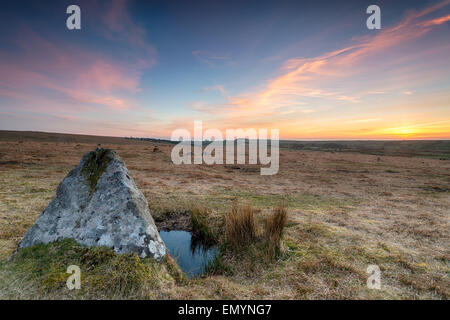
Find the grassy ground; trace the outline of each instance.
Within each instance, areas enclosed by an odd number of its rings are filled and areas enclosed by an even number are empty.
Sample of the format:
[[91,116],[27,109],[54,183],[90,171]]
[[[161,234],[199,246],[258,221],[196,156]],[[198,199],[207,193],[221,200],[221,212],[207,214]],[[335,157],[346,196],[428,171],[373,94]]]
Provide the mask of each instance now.
[[[176,166],[170,162],[171,145],[149,141],[98,137],[0,133],[0,287],[0,298],[146,298],[211,299],[217,298],[330,299],[426,299],[448,299],[450,291],[449,264],[450,162],[438,159],[285,149],[281,149],[279,174],[272,176],[261,176],[255,166],[196,165]],[[188,280],[180,276],[178,268],[170,260],[158,265],[149,260],[140,260],[132,255],[117,256],[105,249],[88,250],[69,242],[33,248],[7,260],[21,238],[54,195],[58,184],[79,161],[83,154],[99,145],[116,150],[126,163],[136,183],[146,197],[155,219],[162,221],[188,215],[194,203],[208,208],[207,219],[213,232],[219,234],[226,215],[235,201],[253,205],[257,231],[262,234],[265,219],[281,201],[288,206],[288,219],[279,252],[274,259],[266,259],[267,248],[263,242],[255,242],[243,247],[240,252],[223,249],[208,274],[200,278]],[[85,274],[81,291],[69,291],[64,286],[66,265],[78,263]],[[382,290],[368,290],[366,269],[369,264],[377,264],[381,270]]]

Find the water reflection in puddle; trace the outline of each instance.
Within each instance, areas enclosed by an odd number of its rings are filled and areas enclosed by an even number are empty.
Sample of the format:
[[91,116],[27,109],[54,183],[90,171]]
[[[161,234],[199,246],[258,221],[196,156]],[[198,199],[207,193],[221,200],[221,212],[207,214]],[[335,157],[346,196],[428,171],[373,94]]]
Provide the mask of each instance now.
[[166,246],[169,253],[177,262],[180,267],[189,278],[197,276],[201,274],[205,271],[205,268],[214,257],[218,250],[213,246],[207,247],[200,243],[193,241],[191,233],[186,231],[178,230],[173,230],[171,231],[160,231],[160,235]]

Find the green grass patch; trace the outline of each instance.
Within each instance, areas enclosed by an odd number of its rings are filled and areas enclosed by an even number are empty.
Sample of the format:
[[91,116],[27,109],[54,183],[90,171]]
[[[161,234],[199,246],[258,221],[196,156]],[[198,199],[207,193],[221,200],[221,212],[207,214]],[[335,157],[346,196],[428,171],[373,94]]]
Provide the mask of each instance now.
[[[0,265],[0,290],[2,298],[16,298],[19,291],[24,291],[28,287],[35,288],[36,293],[41,297],[56,298],[87,298],[91,297],[100,298],[131,298],[142,299],[151,298],[154,290],[165,283],[174,281],[172,275],[176,274],[176,266],[167,261],[159,263],[150,258],[140,259],[135,253],[117,254],[110,249],[103,247],[94,247],[90,248],[79,245],[73,240],[68,239],[64,241],[47,244],[40,244],[21,250],[12,256],[10,260]],[[70,274],[66,273],[67,269],[71,265],[78,265],[81,270],[81,290],[69,290],[65,284]],[[15,292],[10,291],[13,286]]]
[[208,201],[212,207],[223,208],[224,205],[229,206],[235,201],[248,203],[257,208],[262,209],[278,206],[281,202],[285,203],[290,209],[297,209],[309,211],[319,211],[329,210],[337,208],[344,209],[349,209],[358,205],[359,201],[356,199],[346,199],[302,193],[294,194],[261,194],[248,190],[233,190],[221,189],[220,191],[209,194],[203,199]]

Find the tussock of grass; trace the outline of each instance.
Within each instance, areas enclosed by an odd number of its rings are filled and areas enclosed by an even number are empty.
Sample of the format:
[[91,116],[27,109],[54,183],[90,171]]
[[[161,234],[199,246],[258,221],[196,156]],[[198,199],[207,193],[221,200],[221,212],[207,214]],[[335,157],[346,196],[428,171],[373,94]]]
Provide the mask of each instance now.
[[211,227],[210,219],[209,214],[210,216],[209,210],[210,210],[207,206],[200,204],[191,205],[190,212],[190,217],[193,236],[198,239],[206,243],[212,243],[216,242],[216,236]]
[[287,206],[283,203],[276,207],[271,215],[265,221],[265,238],[268,243],[269,251],[269,256],[273,257],[280,248],[281,240],[283,232],[287,222]]
[[233,249],[237,249],[242,248],[243,245],[247,245],[255,239],[256,235],[256,226],[253,209],[251,205],[239,206],[237,202],[234,202],[232,207],[229,213],[225,218],[225,233],[226,241]]
[[287,223],[287,217],[288,213],[286,205],[283,202],[274,208],[272,214],[264,220],[264,227],[262,232],[258,232],[259,229],[255,217],[255,211],[250,204],[240,205],[235,201],[229,213],[225,218],[225,235],[224,242],[227,248],[231,249],[232,255],[247,260],[250,270],[254,270],[254,266],[262,261],[270,262],[275,258],[280,251],[282,238],[284,229]]
[[[211,275],[221,275],[232,276],[233,274],[233,270],[231,266],[227,264],[224,260],[223,252],[219,252],[219,253],[215,255],[212,261],[206,266],[205,273]],[[224,250],[219,250],[222,251]]]

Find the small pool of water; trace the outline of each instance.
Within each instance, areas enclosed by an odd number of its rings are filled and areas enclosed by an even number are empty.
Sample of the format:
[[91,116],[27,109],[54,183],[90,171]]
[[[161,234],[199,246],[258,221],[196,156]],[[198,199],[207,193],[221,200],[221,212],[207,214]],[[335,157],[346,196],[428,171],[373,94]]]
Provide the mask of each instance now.
[[169,253],[176,261],[185,274],[190,278],[200,275],[205,272],[205,268],[214,257],[218,250],[213,246],[206,246],[194,240],[190,232],[179,230],[173,230],[171,231],[160,231],[160,235],[166,246]]

